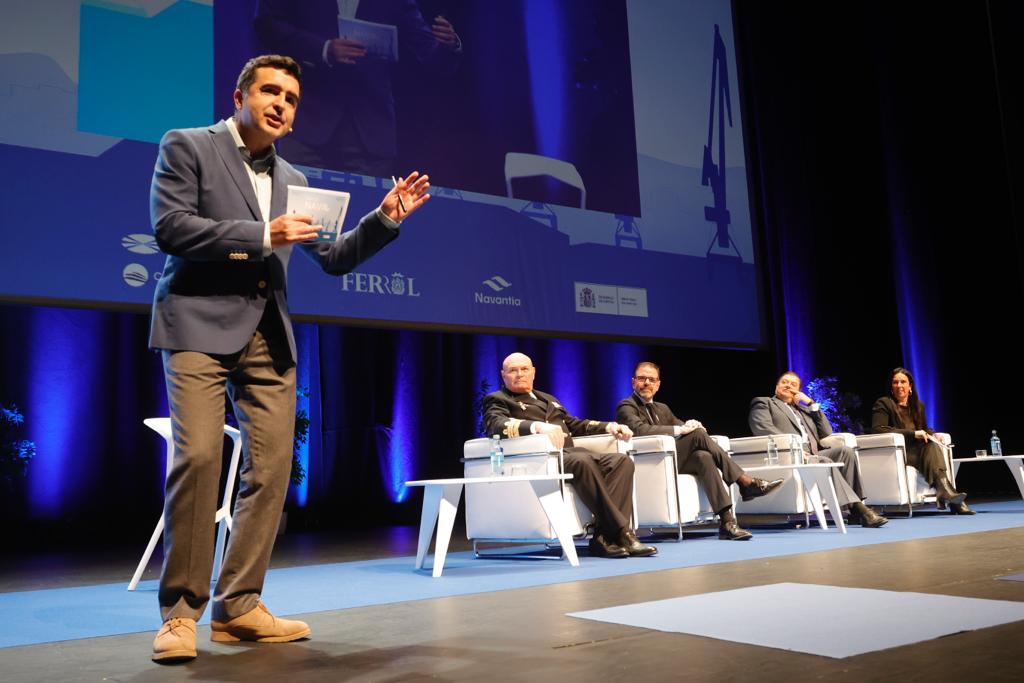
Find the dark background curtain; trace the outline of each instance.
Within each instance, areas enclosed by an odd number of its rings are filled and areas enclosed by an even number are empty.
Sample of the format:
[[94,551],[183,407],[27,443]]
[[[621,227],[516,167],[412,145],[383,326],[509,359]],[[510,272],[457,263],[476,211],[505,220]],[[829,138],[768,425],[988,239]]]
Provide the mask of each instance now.
[[[554,392],[576,415],[609,419],[617,401],[629,392],[628,378],[637,359],[660,362],[665,380],[659,398],[718,433],[745,435],[749,398],[771,393],[778,373],[792,367],[806,378],[835,375],[841,389],[864,400],[857,417],[867,425],[871,403],[887,389],[888,369],[904,364],[914,372],[934,426],[953,433],[961,457],[987,445],[990,429],[998,429],[1006,452],[1019,452],[1024,439],[1017,403],[1024,374],[1011,330],[1024,294],[1021,239],[1022,178],[1020,8],[1012,2],[910,3],[735,3],[739,71],[768,333],[764,351],[743,351],[356,328],[300,323],[300,378],[312,424],[305,486],[293,488],[287,504],[293,528],[336,529],[418,521],[418,497],[399,486],[407,478],[457,475],[463,440],[478,435],[474,403],[484,381],[497,388],[500,358],[517,349],[534,357],[539,387]],[[143,541],[159,514],[162,499],[163,443],[140,423],[145,417],[167,414],[159,357],[146,349],[147,313],[0,305],[0,403],[17,403],[27,415],[24,433],[39,449],[26,480],[3,494],[4,541],[44,546],[56,537],[94,539],[88,530],[113,524]],[[973,494],[1016,492],[1005,467],[977,466],[960,472],[960,485]]]

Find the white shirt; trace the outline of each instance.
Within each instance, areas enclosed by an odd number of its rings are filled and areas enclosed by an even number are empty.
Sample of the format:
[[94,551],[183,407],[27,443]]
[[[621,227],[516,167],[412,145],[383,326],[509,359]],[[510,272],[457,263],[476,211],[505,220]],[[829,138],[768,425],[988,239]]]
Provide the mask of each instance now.
[[[264,258],[268,257],[272,251],[269,225],[271,220],[270,216],[272,189],[272,177],[269,169],[257,174],[247,162],[239,154],[239,160],[251,181],[264,224],[263,250],[262,254]],[[225,123],[237,147],[241,149],[246,147],[235,122],[233,118],[228,118]],[[378,218],[388,229],[396,230],[402,221],[395,221],[385,214],[378,205],[375,213]]]
[[[269,256],[272,250],[269,225],[271,218],[270,217],[272,188],[272,179],[269,169],[260,173],[255,173],[251,166],[242,159],[240,154],[239,160],[251,181],[264,224],[263,248],[262,253],[263,257]],[[237,147],[242,148],[246,147],[233,118],[228,118],[225,123]]]

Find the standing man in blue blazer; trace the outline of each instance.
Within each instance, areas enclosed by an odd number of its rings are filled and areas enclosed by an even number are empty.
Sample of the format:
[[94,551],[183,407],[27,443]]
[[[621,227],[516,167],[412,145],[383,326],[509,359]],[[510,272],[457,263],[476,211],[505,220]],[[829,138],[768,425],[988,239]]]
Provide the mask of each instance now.
[[152,659],[161,662],[185,661],[196,657],[196,623],[209,600],[214,543],[214,520],[221,471],[225,394],[231,399],[243,437],[243,463],[230,540],[213,597],[211,634],[214,641],[288,642],[310,635],[305,622],[275,618],[260,599],[291,470],[296,392],[295,345],[287,304],[287,266],[296,245],[330,274],[339,275],[352,270],[398,236],[400,223],[428,199],[428,176],[415,173],[398,181],[377,208],[334,242],[310,242],[318,233],[309,216],[286,214],[287,185],[307,185],[306,178],[275,153],[274,142],[290,132],[301,96],[301,69],[289,56],[265,55],[248,61],[237,80],[234,117],[209,127],[169,131],[162,139],[151,188],[151,216],[157,243],[168,256],[154,296],[149,346],[162,352],[176,457],[166,480],[164,558],[158,596],[163,624],[154,641]]

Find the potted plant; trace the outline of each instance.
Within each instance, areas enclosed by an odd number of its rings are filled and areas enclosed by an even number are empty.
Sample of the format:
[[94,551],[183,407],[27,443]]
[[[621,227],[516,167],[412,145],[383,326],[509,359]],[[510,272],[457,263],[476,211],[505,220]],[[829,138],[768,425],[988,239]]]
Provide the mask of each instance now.
[[20,433],[24,424],[24,416],[16,406],[12,404],[9,408],[0,403],[0,491],[4,500],[12,501],[19,482],[25,477],[29,463],[35,455],[36,449],[34,442],[20,438]]

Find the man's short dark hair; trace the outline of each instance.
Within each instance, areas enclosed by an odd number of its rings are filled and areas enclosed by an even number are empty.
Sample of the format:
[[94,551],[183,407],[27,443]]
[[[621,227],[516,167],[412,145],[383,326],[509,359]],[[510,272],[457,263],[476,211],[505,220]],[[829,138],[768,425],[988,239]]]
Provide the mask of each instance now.
[[283,70],[296,79],[301,87],[301,69],[298,63],[290,57],[281,55],[270,54],[257,56],[249,60],[244,66],[238,77],[236,86],[242,93],[246,93],[255,81],[257,68],[268,67]]
[[787,370],[780,375],[777,379],[776,384],[783,378],[786,376],[793,375],[802,385],[802,379],[797,372],[791,370]]
[[649,361],[641,361],[635,365],[633,376],[635,377],[640,367],[644,366],[648,366],[653,367],[658,374],[659,379],[661,374],[660,367],[656,363]]

